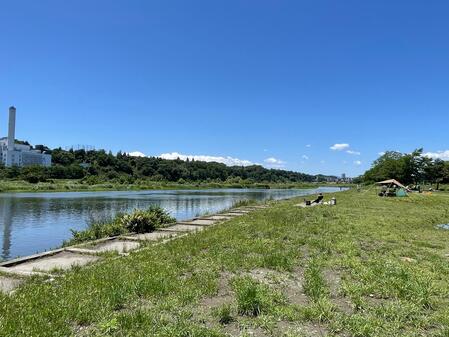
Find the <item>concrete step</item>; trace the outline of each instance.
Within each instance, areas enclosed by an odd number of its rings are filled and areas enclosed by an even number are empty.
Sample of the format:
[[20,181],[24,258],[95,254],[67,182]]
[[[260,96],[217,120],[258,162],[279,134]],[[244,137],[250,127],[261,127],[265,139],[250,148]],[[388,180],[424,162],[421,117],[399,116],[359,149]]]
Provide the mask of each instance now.
[[207,219],[194,219],[196,220],[178,222],[177,224],[190,225],[205,226],[209,226],[214,224],[218,222],[217,220]]
[[174,232],[162,231],[158,230],[153,232],[149,233],[138,234],[123,236],[121,238],[129,240],[153,241],[156,241],[162,239],[166,239],[174,237],[178,235],[178,233]]
[[0,275],[0,291],[6,294],[9,294],[23,283],[23,280],[18,278],[9,277],[3,276]]
[[245,215],[251,213],[251,211],[243,210],[233,210],[229,211],[230,214],[234,214]]
[[4,264],[0,270],[10,273],[16,273],[19,275],[30,275],[42,273],[50,273],[54,270],[66,270],[70,269],[74,266],[82,266],[96,261],[100,259],[99,257],[67,251],[65,249],[49,252],[17,260],[10,261],[10,263]]
[[200,231],[204,229],[204,226],[198,225],[178,224],[177,222],[177,224],[167,227],[159,229],[161,230],[159,231],[176,232],[183,232]]
[[226,216],[235,217],[240,216],[245,214],[243,213],[232,212],[229,212],[220,214],[218,215],[222,216]]
[[214,215],[212,216],[205,216],[200,219],[211,220],[218,220],[220,221],[229,220],[233,218],[233,216]]
[[67,248],[66,251],[68,251],[86,254],[95,254],[107,252],[116,252],[120,254],[128,252],[139,248],[140,244],[133,240],[126,240],[117,237],[115,238],[108,238],[91,243],[74,247]]

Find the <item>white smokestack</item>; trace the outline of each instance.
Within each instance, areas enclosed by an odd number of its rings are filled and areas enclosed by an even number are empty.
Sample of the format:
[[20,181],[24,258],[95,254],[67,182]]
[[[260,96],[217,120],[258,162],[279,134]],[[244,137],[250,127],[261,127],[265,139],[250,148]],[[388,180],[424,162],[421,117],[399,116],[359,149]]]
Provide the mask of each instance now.
[[9,123],[8,142],[8,150],[14,150],[15,140],[15,133],[16,113],[16,108],[12,106],[9,109]]

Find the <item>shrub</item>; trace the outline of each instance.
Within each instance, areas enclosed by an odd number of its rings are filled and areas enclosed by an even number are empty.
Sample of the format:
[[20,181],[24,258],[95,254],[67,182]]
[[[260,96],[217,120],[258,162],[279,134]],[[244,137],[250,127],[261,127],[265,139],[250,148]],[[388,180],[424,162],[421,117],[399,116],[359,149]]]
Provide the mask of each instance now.
[[161,227],[165,224],[170,223],[176,221],[165,210],[159,207],[153,206],[146,210],[141,210],[135,209],[132,213],[122,216],[120,220],[122,226],[128,230],[129,232],[144,233],[150,232],[156,229]]
[[28,174],[30,175],[27,175],[24,179],[28,182],[32,184],[35,184],[39,182],[40,180],[41,179],[37,176],[32,174]]
[[157,206],[152,206],[145,210],[136,209],[131,214],[125,214],[119,213],[114,218],[92,219],[90,221],[87,229],[79,231],[71,230],[73,237],[68,241],[64,242],[64,246],[82,243],[82,242],[91,241],[106,237],[122,235],[130,232],[143,233],[150,232],[167,224],[176,221],[176,219],[172,218],[165,210]]
[[71,230],[73,237],[68,241],[64,242],[64,246],[82,243],[83,242],[91,241],[106,237],[122,235],[128,232],[121,224],[118,220],[124,215],[119,214],[115,218],[111,219],[91,219],[88,227],[84,230],[79,231],[75,230]]

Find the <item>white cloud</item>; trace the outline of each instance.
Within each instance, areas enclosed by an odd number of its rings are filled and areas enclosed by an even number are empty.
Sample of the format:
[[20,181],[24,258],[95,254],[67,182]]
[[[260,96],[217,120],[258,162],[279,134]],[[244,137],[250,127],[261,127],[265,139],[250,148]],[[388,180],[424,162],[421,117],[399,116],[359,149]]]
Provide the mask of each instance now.
[[343,143],[340,144],[338,143],[330,147],[331,150],[337,151],[341,151],[349,148],[349,144]]
[[279,159],[273,158],[275,157],[272,157],[265,159],[264,162],[273,166],[281,166],[285,164],[285,162]]
[[358,151],[349,150],[345,151],[349,154],[354,155],[360,155],[362,154]]
[[139,151],[136,151],[128,153],[129,156],[134,157],[145,157],[147,156],[143,153]]
[[248,160],[245,160],[228,156],[225,157],[221,156],[199,155],[187,155],[174,152],[171,153],[164,153],[158,156],[161,158],[171,160],[180,159],[186,161],[187,159],[191,160],[209,162],[215,162],[222,163],[229,166],[248,166],[256,164]]
[[302,155],[302,159],[307,160],[310,158],[306,155]]
[[378,155],[381,156],[385,155],[385,152],[379,152]]
[[428,157],[434,159],[439,159],[449,161],[449,150],[444,150],[446,151],[430,152],[424,153],[423,156]]
[[311,148],[313,146],[311,144],[307,144],[306,146],[307,148]]
[[358,166],[362,165],[362,162],[360,160],[356,160],[355,162],[354,160],[354,164]]

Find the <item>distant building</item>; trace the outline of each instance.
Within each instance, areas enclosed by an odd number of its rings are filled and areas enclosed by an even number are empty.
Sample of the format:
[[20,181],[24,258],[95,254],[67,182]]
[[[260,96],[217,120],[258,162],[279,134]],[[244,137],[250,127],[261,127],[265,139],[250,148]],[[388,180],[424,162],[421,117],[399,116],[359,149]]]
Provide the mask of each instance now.
[[0,162],[7,167],[18,166],[22,167],[32,165],[51,166],[51,154],[43,153],[41,151],[32,149],[31,145],[21,144],[17,144],[15,141],[16,109],[13,107],[9,107],[9,120],[8,137],[0,138]]
[[344,172],[341,176],[340,180],[339,181],[339,182],[346,183],[352,183],[353,179],[354,178],[348,177],[347,176]]

